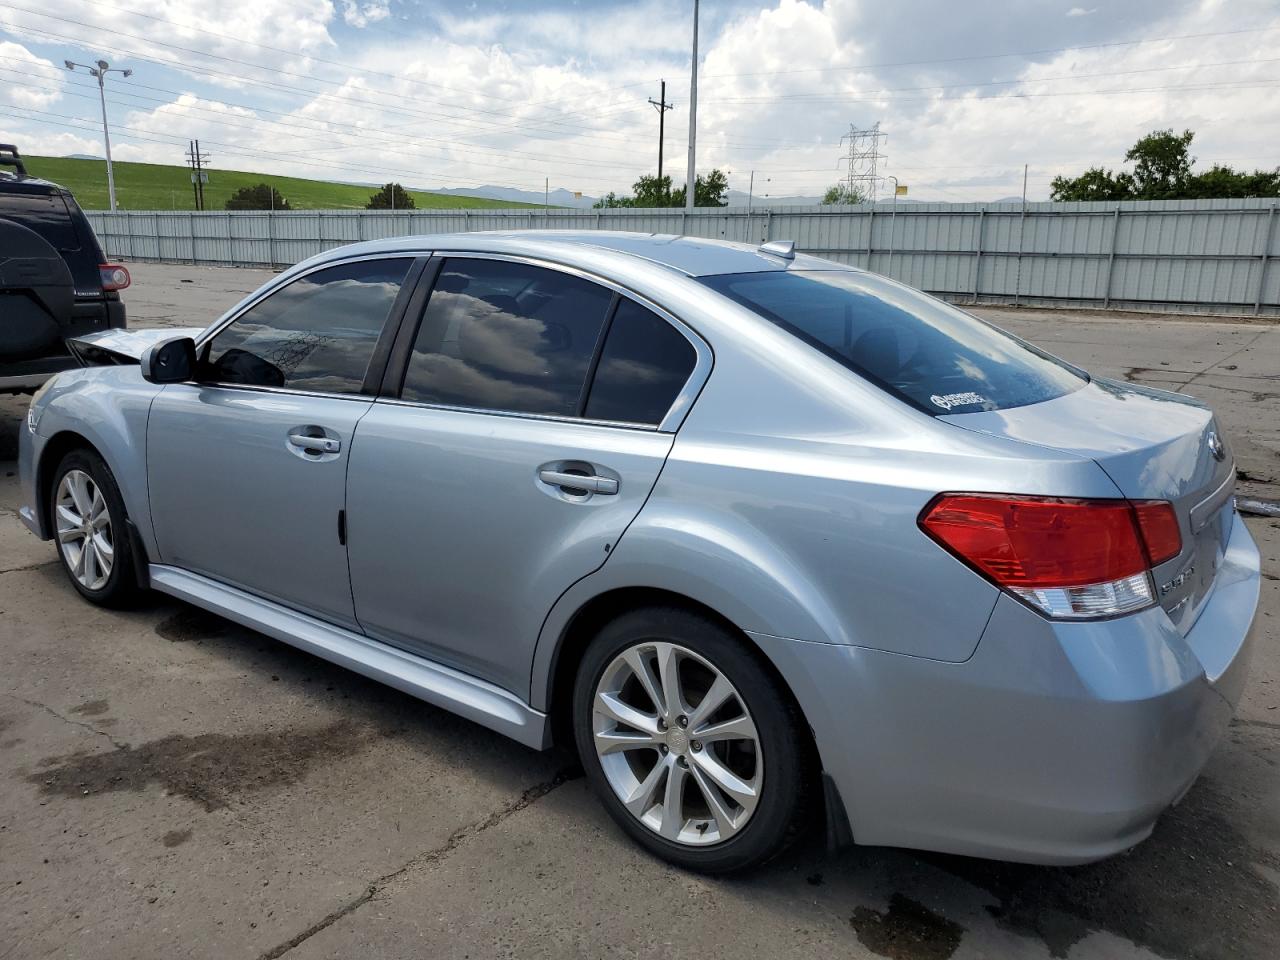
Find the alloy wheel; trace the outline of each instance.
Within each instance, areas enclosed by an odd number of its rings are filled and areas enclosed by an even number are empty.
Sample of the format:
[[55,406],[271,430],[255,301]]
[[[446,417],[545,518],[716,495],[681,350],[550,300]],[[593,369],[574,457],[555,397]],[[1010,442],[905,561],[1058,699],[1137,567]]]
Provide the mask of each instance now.
[[755,724],[735,686],[709,660],[678,644],[654,641],[633,645],[614,658],[601,675],[592,699],[593,741],[608,784],[631,815],[661,837],[683,845],[702,846],[723,842],[742,830],[757,807],[763,783],[763,757]]
[[57,538],[64,560],[75,579],[88,590],[100,590],[107,584],[114,562],[114,543],[112,521],[106,500],[98,485],[86,471],[73,469],[65,473],[58,486],[55,501],[55,514]]

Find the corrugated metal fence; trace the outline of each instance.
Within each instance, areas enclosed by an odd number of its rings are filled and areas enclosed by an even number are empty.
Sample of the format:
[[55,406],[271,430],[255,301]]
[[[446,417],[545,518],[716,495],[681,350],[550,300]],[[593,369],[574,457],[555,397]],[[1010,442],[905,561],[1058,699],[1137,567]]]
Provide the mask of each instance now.
[[1275,200],[1207,200],[1104,203],[953,204],[880,203],[846,207],[722,208],[694,210],[472,210],[230,212],[93,212],[88,215],[109,254],[120,258],[215,265],[282,266],[342,244],[387,237],[486,230],[593,229],[667,233],[759,243],[769,239],[794,239],[799,250],[870,269],[956,301],[1280,315],[1280,243]]

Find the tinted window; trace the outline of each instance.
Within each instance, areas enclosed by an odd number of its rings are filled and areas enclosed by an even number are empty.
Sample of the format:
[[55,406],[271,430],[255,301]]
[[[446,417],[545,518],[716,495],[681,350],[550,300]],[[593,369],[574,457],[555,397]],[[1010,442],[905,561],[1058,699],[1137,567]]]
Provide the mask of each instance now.
[[897,396],[932,414],[995,410],[1041,402],[1072,392],[1086,382],[1085,377],[1064,363],[954,307],[902,286],[851,271],[781,271],[707,277],[703,282],[749,308]]
[[689,341],[665,320],[630,300],[622,299],[610,327],[589,396],[585,417],[596,419],[651,424],[660,423],[692,371],[696,360],[696,353]]
[[0,194],[0,216],[14,221],[38,234],[59,252],[71,252],[80,249],[80,240],[73,225],[66,204],[59,195]]
[[290,388],[331,393],[360,393],[372,352],[412,261],[408,259],[382,259],[345,264],[317,271],[295,280],[251,308],[212,340],[202,360],[200,379],[204,381]]
[[611,291],[581,278],[542,268],[506,261],[446,259],[425,310],[408,367],[402,397],[413,401],[498,410],[569,416],[579,414],[586,375],[612,299]]

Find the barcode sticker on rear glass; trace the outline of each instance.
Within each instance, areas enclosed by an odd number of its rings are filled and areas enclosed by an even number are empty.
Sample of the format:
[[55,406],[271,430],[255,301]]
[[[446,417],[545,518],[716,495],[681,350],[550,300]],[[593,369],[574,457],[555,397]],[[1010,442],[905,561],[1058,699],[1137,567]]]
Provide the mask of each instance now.
[[944,395],[930,395],[930,402],[946,410],[959,406],[981,404],[986,404],[986,398],[974,392],[966,392]]

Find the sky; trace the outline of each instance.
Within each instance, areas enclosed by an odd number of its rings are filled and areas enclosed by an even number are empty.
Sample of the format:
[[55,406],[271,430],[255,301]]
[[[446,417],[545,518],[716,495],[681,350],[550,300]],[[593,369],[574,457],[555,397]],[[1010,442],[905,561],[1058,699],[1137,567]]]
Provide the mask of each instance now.
[[[682,185],[687,166],[692,0],[550,0],[536,4],[494,0],[7,0],[0,8],[0,139],[29,154],[103,154],[97,81],[62,64],[105,59],[133,76],[107,75],[107,104],[115,159],[182,164],[188,140],[198,136],[214,167],[360,182],[399,181],[416,188],[506,186],[541,192],[545,184],[591,195],[628,191],[634,179],[657,168],[659,80],[668,81],[664,170]],[[1098,164],[1119,168],[1130,144],[1154,128],[1193,129],[1198,163],[1271,169],[1280,159],[1280,0],[968,0],[962,3],[915,0],[702,0],[700,27],[697,168],[727,170],[731,187],[761,196],[816,195],[844,176],[842,134],[880,124],[879,175],[896,177],[917,201],[987,201],[1021,195],[1025,164],[1029,200],[1048,199],[1051,178]]]

